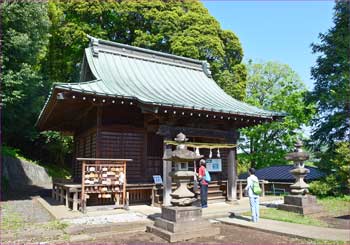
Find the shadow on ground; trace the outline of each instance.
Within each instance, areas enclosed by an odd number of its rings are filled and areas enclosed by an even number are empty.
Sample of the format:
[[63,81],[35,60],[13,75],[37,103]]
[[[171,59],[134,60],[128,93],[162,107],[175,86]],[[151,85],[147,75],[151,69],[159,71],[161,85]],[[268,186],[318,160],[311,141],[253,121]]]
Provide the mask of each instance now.
[[11,188],[1,193],[1,201],[5,201],[24,200],[31,200],[33,196],[36,196],[47,197],[51,196],[51,189],[44,188],[39,186],[31,185],[28,185],[24,186],[19,186],[21,187],[15,189]]

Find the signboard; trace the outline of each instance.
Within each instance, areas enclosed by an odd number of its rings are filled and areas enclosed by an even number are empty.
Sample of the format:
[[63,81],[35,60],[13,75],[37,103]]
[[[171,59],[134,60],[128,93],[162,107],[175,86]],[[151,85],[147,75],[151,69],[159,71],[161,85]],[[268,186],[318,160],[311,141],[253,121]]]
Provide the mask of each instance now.
[[162,177],[159,175],[153,175],[153,179],[155,184],[163,184]]
[[206,159],[206,169],[210,172],[221,172],[222,170],[222,159]]

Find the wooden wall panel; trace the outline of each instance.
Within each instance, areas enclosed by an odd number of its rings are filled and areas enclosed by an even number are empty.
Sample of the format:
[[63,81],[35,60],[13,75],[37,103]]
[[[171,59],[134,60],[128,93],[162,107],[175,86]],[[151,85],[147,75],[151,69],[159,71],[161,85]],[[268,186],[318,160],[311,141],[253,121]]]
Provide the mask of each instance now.
[[127,163],[127,179],[128,183],[143,183],[146,179],[145,174],[142,170],[142,166],[144,163],[143,157],[144,151],[144,132],[115,132],[101,131],[101,149],[101,158],[123,158],[132,159],[132,162]]
[[74,139],[75,155],[73,161],[73,177],[74,181],[79,182],[81,182],[81,162],[76,161],[76,158],[81,157],[86,157],[91,158],[96,157],[96,129],[91,129],[81,134],[75,136]]
[[147,156],[147,165],[146,174],[147,182],[153,182],[153,175],[161,175],[162,177],[163,171],[163,161],[161,157],[153,157]]

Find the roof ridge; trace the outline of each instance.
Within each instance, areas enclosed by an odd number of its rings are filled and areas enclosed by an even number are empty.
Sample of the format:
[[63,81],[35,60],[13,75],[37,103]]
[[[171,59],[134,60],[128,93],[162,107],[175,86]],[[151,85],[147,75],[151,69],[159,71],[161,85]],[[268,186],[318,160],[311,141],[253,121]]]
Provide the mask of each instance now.
[[103,45],[106,47],[113,47],[113,50],[106,50],[110,52],[116,51],[120,51],[118,53],[122,52],[128,55],[137,56],[141,58],[148,59],[154,59],[156,55],[157,57],[164,59],[159,61],[165,61],[170,62],[174,64],[181,65],[187,65],[191,64],[192,66],[203,70],[205,74],[209,77],[211,77],[210,65],[207,60],[200,60],[181,56],[167,53],[139,47],[129,45],[111,41],[101,39],[88,35],[87,36],[90,40],[89,46],[92,47],[93,54],[97,56],[99,50],[99,46]]

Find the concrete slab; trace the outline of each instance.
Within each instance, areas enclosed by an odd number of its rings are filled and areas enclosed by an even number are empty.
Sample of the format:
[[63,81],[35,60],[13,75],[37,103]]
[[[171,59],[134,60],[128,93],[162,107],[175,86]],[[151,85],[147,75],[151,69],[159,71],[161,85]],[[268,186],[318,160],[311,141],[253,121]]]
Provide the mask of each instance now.
[[56,219],[61,220],[59,219],[75,218],[79,217],[83,217],[83,213],[76,211],[69,210],[65,205],[60,204],[57,202],[56,202],[51,198],[43,198],[39,196],[35,197],[35,199]]
[[[85,213],[78,211],[73,211],[67,208],[63,205],[55,201],[51,198],[36,197],[37,201],[56,219],[72,219],[86,217],[92,217],[118,214],[137,213],[142,214],[153,220],[161,214],[161,207],[154,207],[147,205],[138,205],[130,206],[129,210],[119,209],[115,209],[89,210]],[[244,199],[239,200],[233,204],[224,202],[218,203],[213,203],[208,205],[208,208],[202,209],[202,217],[207,218],[226,217],[231,215],[231,213],[240,214],[249,210],[250,208],[249,203],[249,199],[245,197]],[[274,202],[275,201],[283,200],[283,197],[269,196],[261,197],[260,202],[261,204]],[[261,208],[265,208],[262,205]]]
[[279,221],[264,219],[260,219],[258,223],[251,222],[249,217],[239,216],[241,217],[229,218],[217,218],[217,220],[223,223],[245,227],[257,230],[265,231],[283,235],[286,235],[294,237],[316,239],[322,240],[343,241],[350,241],[350,232],[349,230],[329,228],[320,227],[298,224],[291,223]]

